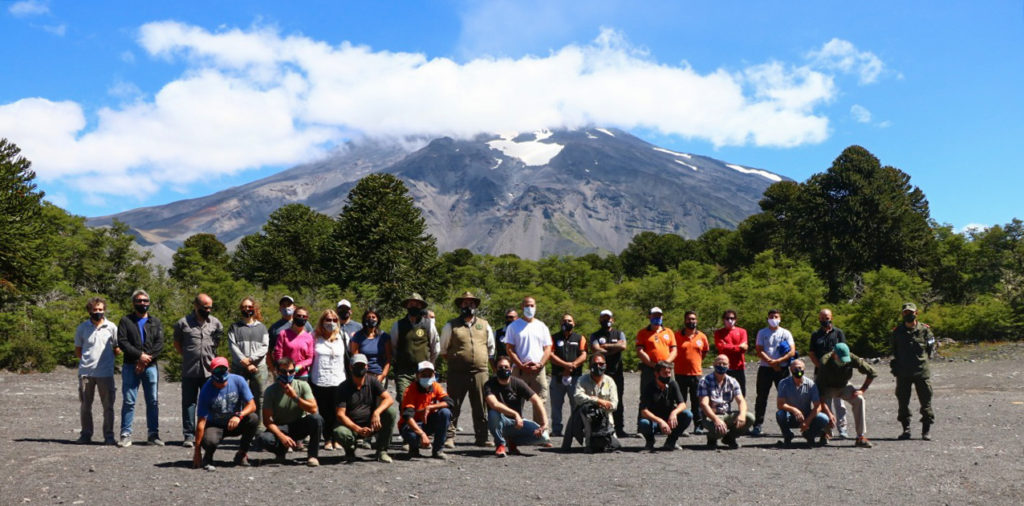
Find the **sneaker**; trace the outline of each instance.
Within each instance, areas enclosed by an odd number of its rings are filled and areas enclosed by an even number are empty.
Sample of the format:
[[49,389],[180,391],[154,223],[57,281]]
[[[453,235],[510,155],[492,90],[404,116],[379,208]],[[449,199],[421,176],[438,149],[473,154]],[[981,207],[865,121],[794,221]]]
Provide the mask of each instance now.
[[334,443],[330,442],[325,442],[322,449],[324,451],[333,451],[335,448]]
[[233,461],[236,466],[243,467],[252,467],[248,459],[246,454],[237,453],[234,458]]
[[682,449],[674,442],[670,442],[666,441],[662,446],[662,450],[667,451],[674,451],[678,449]]
[[159,447],[165,446],[165,443],[160,439],[158,435],[154,434],[149,436],[147,440],[148,444],[150,444],[156,446],[161,446]]
[[843,440],[849,439],[849,434],[847,430],[842,428],[839,432],[838,439]]
[[503,458],[507,456],[508,452],[508,451],[505,445],[501,444],[499,444],[496,449],[495,453],[496,457]]
[[116,445],[121,448],[126,448],[132,445],[131,434],[122,434],[120,441]]
[[358,448],[367,449],[371,449],[371,446],[369,441],[365,439],[359,439],[356,444]]
[[904,428],[902,433],[896,438],[899,440],[910,440],[912,436],[909,427],[905,428]]
[[623,430],[617,430],[615,433],[617,438],[622,439],[628,438],[632,436],[630,435]]
[[726,436],[722,438],[722,442],[727,445],[727,447],[733,450],[740,448],[742,446],[738,442],[735,437],[730,436]]
[[750,432],[751,437],[759,437],[762,433],[762,426],[759,424],[754,426]]
[[315,457],[309,457],[307,460],[306,465],[309,467],[318,467],[320,464],[317,458]]
[[439,450],[432,452],[432,458],[440,460],[445,461],[449,460],[449,456],[445,453],[443,449],[439,449]]
[[705,435],[706,433],[705,429],[700,425],[697,425],[694,429],[692,433],[695,435]]
[[181,445],[185,448],[194,448],[195,443],[193,439],[185,439]]
[[455,448],[455,444],[453,439],[446,439],[446,440],[443,446],[448,449],[453,449]]
[[204,471],[212,472],[216,471],[216,469],[213,465],[212,463],[208,463],[203,466]]
[[487,439],[480,439],[475,441],[474,445],[478,447],[490,447],[494,446],[494,443]]
[[74,442],[77,444],[81,444],[85,445],[87,444],[91,444],[91,438],[90,436],[80,435],[80,437]]
[[824,435],[819,438],[818,442],[818,446],[826,446],[830,443],[827,442],[829,441],[827,436]]
[[376,460],[379,462],[389,464],[393,462],[392,458],[388,454],[386,451],[379,451],[376,456]]
[[410,445],[408,452],[409,457],[412,458],[417,458],[421,457],[421,454],[418,446],[414,445]]
[[855,447],[869,448],[873,447],[872,443],[864,436],[858,436],[855,443]]

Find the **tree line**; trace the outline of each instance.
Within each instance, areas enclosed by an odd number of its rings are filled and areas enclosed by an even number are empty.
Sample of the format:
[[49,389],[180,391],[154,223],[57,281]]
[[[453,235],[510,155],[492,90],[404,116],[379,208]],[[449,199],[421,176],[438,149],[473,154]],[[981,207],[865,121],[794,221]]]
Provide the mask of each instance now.
[[[1024,332],[1024,223],[1016,219],[1005,225],[960,233],[931,219],[926,197],[906,172],[882,164],[868,150],[855,145],[844,150],[828,169],[801,182],[777,182],[766,190],[758,212],[740,223],[735,230],[711,229],[694,239],[641,231],[619,255],[559,256],[530,261],[513,255],[481,255],[462,249],[440,254],[403,182],[390,174],[370,174],[357,183],[340,213],[332,218],[301,204],[286,204],[272,213],[259,232],[243,237],[232,254],[213,234],[194,234],[175,252],[170,270],[154,265],[123,222],[98,229],[44,200],[29,163],[14,144],[0,139],[0,368],[27,371],[74,365],[73,335],[88,298],[99,295],[108,299],[108,312],[115,321],[130,309],[129,294],[138,287],[150,292],[153,310],[168,327],[191,310],[190,301],[200,291],[214,298],[214,315],[226,323],[238,319],[237,302],[250,295],[261,303],[266,322],[276,319],[276,300],[288,293],[315,315],[345,297],[353,302],[356,316],[371,306],[387,319],[399,316],[399,302],[414,291],[426,296],[440,324],[457,314],[451,300],[468,288],[482,298],[480,313],[498,328],[504,312],[530,293],[538,300],[538,318],[556,327],[563,313],[573,314],[581,331],[596,330],[599,310],[612,309],[618,326],[630,335],[644,325],[648,307],[662,307],[667,327],[680,328],[685,310],[697,310],[704,332],[721,326],[720,314],[728,308],[738,311],[739,325],[753,332],[764,326],[768,308],[782,310],[783,326],[791,330],[804,352],[820,308],[829,306],[857,352],[868,356],[886,354],[889,329],[898,323],[900,303],[914,300],[937,336],[962,340],[1018,340]],[[634,350],[624,355],[627,368],[637,364]],[[163,361],[173,377],[177,361],[173,356]]]

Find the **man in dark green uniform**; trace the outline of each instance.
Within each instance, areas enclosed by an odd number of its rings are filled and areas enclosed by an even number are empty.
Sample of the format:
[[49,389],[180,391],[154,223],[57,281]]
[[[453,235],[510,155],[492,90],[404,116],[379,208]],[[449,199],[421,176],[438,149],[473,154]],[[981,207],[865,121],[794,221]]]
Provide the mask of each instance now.
[[395,322],[390,329],[391,343],[393,354],[393,369],[395,374],[397,399],[398,405],[401,406],[403,394],[410,384],[416,380],[418,364],[423,361],[435,362],[440,351],[440,339],[436,328],[426,314],[427,303],[418,293],[414,293],[400,304],[407,309],[407,316]]
[[931,404],[933,391],[931,386],[928,359],[935,345],[935,339],[930,327],[917,321],[917,309],[915,303],[905,303],[902,307],[903,322],[892,330],[890,341],[893,358],[890,364],[891,370],[896,378],[896,395],[898,402],[898,419],[902,425],[903,431],[898,439],[906,440],[911,438],[910,424],[911,414],[909,406],[912,386],[916,389],[919,401],[922,425],[922,439],[930,440],[930,428],[935,419]]

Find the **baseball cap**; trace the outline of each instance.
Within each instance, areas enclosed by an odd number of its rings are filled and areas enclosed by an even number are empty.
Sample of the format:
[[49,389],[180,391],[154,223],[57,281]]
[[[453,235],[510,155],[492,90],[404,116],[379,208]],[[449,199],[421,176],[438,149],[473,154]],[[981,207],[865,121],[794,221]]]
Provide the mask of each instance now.
[[909,310],[913,311],[917,311],[917,308],[915,304],[910,302],[909,302],[902,304],[902,311],[906,311]]
[[219,356],[214,358],[211,362],[210,370],[213,370],[219,367],[229,367],[229,363],[227,359]]
[[362,364],[368,364],[368,360],[366,356],[360,353],[361,354],[356,354],[351,357],[350,362],[351,365]]
[[847,363],[851,362],[850,351],[848,345],[845,343],[837,343],[834,348],[834,352],[839,358],[842,363]]
[[605,309],[600,312],[600,316],[607,316],[612,317],[613,315],[612,311],[607,309]]
[[429,361],[422,361],[418,364],[418,368],[417,370],[418,372],[426,370],[431,370],[431,371],[435,370],[433,364]]
[[663,314],[663,312],[661,308],[657,307],[652,307],[649,312],[649,314]]
[[336,307],[340,307],[344,306],[349,308],[351,309],[352,308],[352,304],[346,299],[342,299],[337,303]]
[[279,301],[279,305],[283,304],[283,303],[287,302],[291,304],[294,304],[294,298],[288,295],[283,295]]

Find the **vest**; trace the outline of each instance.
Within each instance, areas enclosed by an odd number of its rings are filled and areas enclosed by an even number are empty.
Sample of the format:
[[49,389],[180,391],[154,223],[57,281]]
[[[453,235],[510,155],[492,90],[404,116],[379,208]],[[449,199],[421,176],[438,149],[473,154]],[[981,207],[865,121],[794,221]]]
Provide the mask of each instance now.
[[[579,333],[573,332],[567,339],[561,331],[557,334],[552,336],[553,344],[553,353],[563,360],[569,362],[576,360],[581,354],[580,344],[583,338]],[[562,367],[556,366],[552,366],[552,371],[553,375],[558,376],[564,375],[564,371]],[[572,377],[577,377],[581,375],[582,367],[576,367],[571,373]]]
[[489,322],[481,318],[477,317],[475,321],[468,324],[460,316],[447,322],[451,328],[451,333],[446,352],[449,366],[451,370],[466,372],[471,371],[487,371],[488,367],[487,331]]
[[416,374],[419,362],[429,360],[429,352],[430,326],[426,318],[421,318],[419,322],[413,325],[407,317],[399,320],[395,363],[395,374]]

